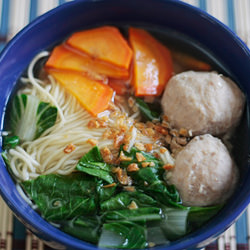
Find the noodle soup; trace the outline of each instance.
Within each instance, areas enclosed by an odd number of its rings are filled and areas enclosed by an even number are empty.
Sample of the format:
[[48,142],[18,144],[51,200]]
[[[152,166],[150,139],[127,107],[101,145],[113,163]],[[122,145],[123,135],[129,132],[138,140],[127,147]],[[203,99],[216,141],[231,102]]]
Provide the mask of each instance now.
[[[10,102],[8,122],[4,139],[5,150],[3,155],[10,170],[18,184],[22,196],[30,202],[47,221],[69,234],[102,247],[117,248],[144,248],[164,244],[178,239],[202,226],[220,210],[233,191],[238,179],[238,171],[233,159],[223,142],[219,139],[229,135],[238,124],[244,107],[244,96],[232,81],[212,71],[216,70],[222,73],[227,73],[225,69],[195,47],[192,53],[184,52],[165,41],[171,41],[172,37],[162,37],[160,33],[151,33],[139,28],[129,28],[127,37],[114,27],[105,26],[74,33],[50,51],[41,52],[31,61],[26,74],[20,79],[22,86]],[[198,125],[209,123],[211,116],[209,112],[202,112],[209,101],[199,97],[204,93],[210,93],[214,91],[221,97],[230,93],[235,102],[231,106],[224,100],[214,112],[220,115],[208,127],[196,128],[196,120],[187,115],[190,120],[186,126],[182,126],[184,114],[176,114],[186,107],[197,115]],[[34,68],[43,58],[38,74],[34,75]],[[202,91],[188,91],[187,86]],[[192,100],[193,104],[189,107],[185,100]],[[197,106],[195,99],[202,101]],[[212,161],[214,169],[209,168]],[[229,116],[220,116],[222,112]],[[178,108],[171,114],[177,104]]]

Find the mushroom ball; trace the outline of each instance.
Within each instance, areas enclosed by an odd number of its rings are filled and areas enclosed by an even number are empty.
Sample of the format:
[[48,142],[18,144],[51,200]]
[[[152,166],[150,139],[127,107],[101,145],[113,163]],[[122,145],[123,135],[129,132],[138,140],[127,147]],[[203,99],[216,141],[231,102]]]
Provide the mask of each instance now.
[[220,204],[228,198],[232,193],[236,185],[238,177],[238,170],[227,149],[220,139],[216,138],[206,133],[205,135],[197,136],[192,139],[183,150],[178,153],[173,170],[167,172],[167,182],[176,186],[182,198],[183,204],[190,206],[207,206]]
[[228,78],[214,72],[203,72],[187,71],[173,76],[169,81],[165,89],[161,102],[164,113],[168,118],[172,126],[178,129],[185,128],[191,131],[193,135],[207,134],[218,135],[224,134],[229,131],[237,125],[243,112],[245,98],[242,92],[234,82]]

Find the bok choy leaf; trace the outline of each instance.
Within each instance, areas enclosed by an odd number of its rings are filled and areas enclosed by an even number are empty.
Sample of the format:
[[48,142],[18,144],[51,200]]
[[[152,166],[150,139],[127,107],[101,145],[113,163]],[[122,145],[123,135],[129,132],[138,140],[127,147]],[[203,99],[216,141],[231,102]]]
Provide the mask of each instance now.
[[110,184],[114,182],[114,180],[110,172],[110,165],[104,162],[98,147],[93,147],[91,150],[80,159],[76,167],[77,170],[93,176],[95,176],[105,181]]
[[100,151],[98,147],[96,146],[94,147],[84,155],[81,159],[81,161],[86,162],[103,162],[103,159]]
[[163,204],[168,205],[179,206],[181,200],[178,192],[174,186],[170,186],[166,184],[161,180],[157,174],[157,171],[153,168],[155,167],[147,167],[141,169],[135,173],[134,174],[134,178],[141,183],[147,182],[147,185],[141,185],[142,189],[147,193]]
[[11,110],[10,115],[10,123],[13,134],[17,136],[23,141],[31,141],[38,137],[46,130],[55,124],[57,116],[57,108],[50,105],[49,103],[41,102],[37,97],[30,95],[20,94],[22,95],[16,95],[13,101]]
[[104,214],[102,218],[107,222],[113,221],[117,221],[124,220],[137,222],[135,221],[158,221],[162,219],[161,210],[160,208],[154,207],[142,207],[144,208],[130,209],[118,210],[112,211],[108,211]]
[[98,246],[101,247],[105,247],[119,249],[136,249],[145,248],[147,245],[146,234],[146,230],[145,223],[142,223],[138,224],[133,222],[127,221],[119,221],[121,222],[116,222],[106,223],[103,225],[102,234],[101,234]]
[[102,180],[98,180],[96,189],[97,191],[98,196],[99,194],[99,201],[101,202],[107,200],[112,197],[115,193],[117,188],[117,184],[113,186],[107,187],[104,185]]
[[135,191],[133,192],[123,192],[119,193],[115,196],[105,201],[100,204],[100,207],[102,211],[114,210],[125,209],[130,205],[132,201],[135,202],[138,207],[142,207],[155,206],[157,203],[153,198],[139,191]]
[[73,173],[67,176],[62,176],[53,174],[40,176],[36,179],[23,182],[22,185],[26,192],[35,203],[38,207],[43,217],[49,221],[53,221],[69,219],[76,217],[74,216],[93,214],[96,209],[95,198],[95,194],[96,182],[92,179],[81,173]]
[[176,208],[165,207],[163,210],[163,215],[164,213],[165,218],[161,221],[160,226],[165,235],[168,240],[175,240],[183,236],[187,233],[188,219],[189,210],[188,208],[184,209]]
[[200,227],[209,220],[216,214],[221,210],[224,205],[225,204],[220,204],[220,205],[208,207],[190,207],[189,210],[190,210],[188,216],[189,230],[191,231],[196,229]]
[[163,230],[158,226],[160,225],[155,225],[157,226],[149,227],[147,229],[147,241],[154,245],[157,245],[166,244],[170,241],[165,237]]
[[[86,241],[97,244],[100,247],[107,247],[117,249],[136,249],[148,247],[161,244],[166,244],[170,241],[176,240],[201,226],[217,213],[222,206],[208,207],[186,207],[181,204],[181,200],[178,192],[174,186],[170,186],[165,183],[161,172],[162,168],[162,162],[150,154],[143,152],[133,148],[128,152],[121,150],[124,154],[130,158],[129,162],[138,164],[139,170],[132,172],[128,171],[127,173],[133,182],[133,187],[129,188],[125,188],[116,182],[116,178],[111,171],[111,166],[104,162],[98,147],[93,147],[90,151],[81,158],[76,167],[77,172],[73,172],[70,176],[62,176],[53,174],[45,176],[40,176],[36,179],[23,182],[22,185],[25,191],[38,207],[43,217],[49,221],[60,224],[63,231]],[[152,166],[147,165],[143,167],[137,158],[137,153],[141,153],[147,162],[153,162]],[[120,167],[125,169],[129,166],[127,161],[122,161]]]
[[160,121],[160,114],[158,112],[154,111],[151,110],[148,104],[141,99],[140,98],[136,98],[136,103],[143,116],[146,120],[153,121]]
[[[155,168],[159,168],[158,167],[163,165],[163,163],[158,159],[151,154],[147,153],[143,151],[141,151],[135,148],[136,147],[131,148],[130,152],[125,151],[123,148],[123,146],[121,146],[120,151],[120,155],[121,153],[121,152],[126,156],[130,158],[131,158],[131,160],[121,161],[121,166],[126,167],[130,164],[132,163],[136,163],[140,168],[143,162],[153,162]],[[137,159],[136,154],[138,153],[142,154],[142,156],[146,159],[144,160],[139,162]]]
[[[140,168],[139,170],[131,173],[130,174],[133,180],[136,181],[140,188],[146,193],[164,205],[168,205],[180,207],[181,200],[178,192],[174,186],[170,186],[165,183],[162,179],[163,171],[162,167],[163,165],[162,161],[150,154],[136,149],[137,148],[131,148],[130,152],[126,152],[121,146],[120,152],[123,152],[123,154],[132,160],[126,161],[122,161],[120,166],[126,167],[132,163],[136,163]],[[141,154],[146,160],[138,162],[137,156],[136,158],[137,153]],[[153,163],[152,166],[142,167],[142,162]]]
[[3,139],[3,149],[6,150],[13,148],[15,148],[20,142],[20,140],[18,136],[4,136]]
[[60,223],[63,231],[71,235],[83,240],[93,243],[97,244],[99,239],[100,233],[100,227],[101,223],[98,217],[93,216],[93,217],[80,216],[71,220],[65,221],[64,221]]

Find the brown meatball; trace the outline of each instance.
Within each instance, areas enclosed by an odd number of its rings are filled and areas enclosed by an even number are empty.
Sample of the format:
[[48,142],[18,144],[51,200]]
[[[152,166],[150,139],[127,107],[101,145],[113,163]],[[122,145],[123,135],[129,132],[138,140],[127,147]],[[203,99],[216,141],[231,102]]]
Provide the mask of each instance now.
[[192,131],[192,135],[197,135],[209,133],[215,135],[223,134],[235,127],[238,123],[242,114],[244,106],[244,95],[234,82],[227,78],[214,72],[200,72],[188,71],[176,75],[170,79],[165,89],[161,103],[165,115],[167,115],[172,126],[178,129],[185,128]]
[[173,170],[169,171],[167,175],[167,180],[169,184],[174,184],[179,192],[184,204],[190,206],[207,206],[221,203],[227,199],[233,192],[238,176],[238,170],[233,161],[227,149],[220,139],[214,137],[208,134],[200,136],[197,136],[191,140],[187,146],[183,150],[178,153]]

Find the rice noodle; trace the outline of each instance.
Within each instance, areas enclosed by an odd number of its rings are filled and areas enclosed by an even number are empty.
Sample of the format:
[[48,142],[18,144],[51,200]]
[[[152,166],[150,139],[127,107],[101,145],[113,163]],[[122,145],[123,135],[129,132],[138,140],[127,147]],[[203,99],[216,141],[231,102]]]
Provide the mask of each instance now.
[[34,87],[42,93],[47,96],[48,99],[57,107],[58,111],[60,117],[62,122],[65,120],[61,110],[57,102],[53,96],[49,93],[42,87],[40,86],[39,81],[38,81],[34,78],[33,71],[34,67],[38,60],[49,55],[49,52],[45,51],[43,51],[34,57],[34,58],[31,62],[28,68],[28,77],[33,86]]

